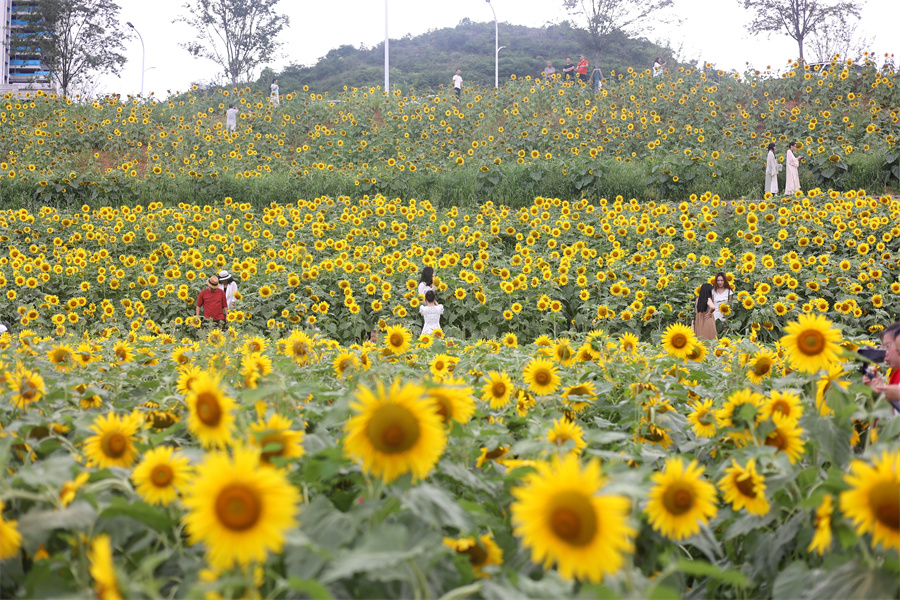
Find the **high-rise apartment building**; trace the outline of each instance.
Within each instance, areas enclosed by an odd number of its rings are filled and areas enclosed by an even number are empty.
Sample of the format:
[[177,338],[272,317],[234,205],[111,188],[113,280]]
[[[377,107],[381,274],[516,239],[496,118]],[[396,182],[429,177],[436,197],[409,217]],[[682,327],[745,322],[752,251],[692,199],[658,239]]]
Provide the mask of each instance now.
[[50,71],[43,65],[38,51],[32,48],[26,43],[28,39],[41,34],[29,23],[28,15],[37,9],[40,0],[0,0],[2,11],[0,15],[0,95],[10,91],[18,93],[41,90],[52,92],[55,88]]

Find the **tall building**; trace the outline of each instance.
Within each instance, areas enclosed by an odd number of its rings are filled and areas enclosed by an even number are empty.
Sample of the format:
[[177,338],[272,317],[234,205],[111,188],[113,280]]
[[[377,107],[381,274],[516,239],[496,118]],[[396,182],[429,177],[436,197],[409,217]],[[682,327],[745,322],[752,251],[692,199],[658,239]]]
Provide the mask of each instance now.
[[39,51],[31,48],[23,41],[39,34],[29,22],[27,18],[29,14],[36,10],[40,0],[0,0],[0,7],[3,11],[0,17],[0,95],[9,91],[20,94],[39,90],[48,91],[55,91],[54,81],[49,70],[42,63]]

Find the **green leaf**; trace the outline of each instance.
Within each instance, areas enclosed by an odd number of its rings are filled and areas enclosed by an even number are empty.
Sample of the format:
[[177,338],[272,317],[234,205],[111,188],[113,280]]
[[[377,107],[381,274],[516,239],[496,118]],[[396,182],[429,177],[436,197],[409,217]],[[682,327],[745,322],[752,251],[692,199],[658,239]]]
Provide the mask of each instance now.
[[773,600],[793,600],[802,596],[803,592],[806,588],[806,576],[809,570],[805,563],[799,561],[795,561],[779,573],[774,583],[773,594]]
[[36,545],[44,542],[52,530],[59,529],[76,531],[81,530],[86,530],[94,524],[97,514],[93,507],[88,502],[78,501],[61,510],[35,510],[27,513],[19,519],[18,528],[24,539],[30,543]]
[[734,569],[722,569],[705,561],[699,560],[690,560],[683,558],[678,561],[676,566],[677,570],[683,573],[700,577],[708,577],[717,581],[738,587],[747,587],[749,583],[745,575]]
[[459,587],[449,591],[442,596],[439,600],[461,600],[477,594],[480,592],[482,586],[480,582],[479,582]]
[[100,515],[101,518],[109,518],[119,516],[125,516],[141,522],[159,531],[168,532],[174,527],[175,523],[166,513],[142,501],[138,500],[131,502],[120,496],[114,496],[111,503]]
[[290,589],[307,594],[311,598],[315,600],[332,600],[333,597],[326,587],[320,583],[313,580],[302,579],[297,577],[290,577],[287,582]]
[[440,488],[429,484],[423,484],[406,491],[400,498],[403,506],[423,521],[435,527],[451,526],[463,531],[470,531],[472,523],[466,512],[459,506],[449,494]]

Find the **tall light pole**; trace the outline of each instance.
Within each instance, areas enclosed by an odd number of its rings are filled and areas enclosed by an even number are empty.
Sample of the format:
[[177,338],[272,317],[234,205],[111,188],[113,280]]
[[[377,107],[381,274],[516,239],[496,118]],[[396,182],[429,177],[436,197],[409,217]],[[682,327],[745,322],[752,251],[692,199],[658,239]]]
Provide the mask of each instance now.
[[499,46],[498,29],[498,24],[495,10],[494,10],[490,0],[486,0],[490,7],[494,16],[495,26],[495,88],[499,88],[499,51],[506,46],[501,47]]
[[385,33],[384,56],[384,89],[386,94],[389,93],[389,46],[388,23],[388,0],[385,0]]
[[143,97],[144,91],[144,75],[145,71],[144,67],[145,63],[145,48],[143,38],[139,32],[131,22],[127,22],[126,24],[137,33],[140,39],[142,46],[142,66],[141,89],[141,97]]

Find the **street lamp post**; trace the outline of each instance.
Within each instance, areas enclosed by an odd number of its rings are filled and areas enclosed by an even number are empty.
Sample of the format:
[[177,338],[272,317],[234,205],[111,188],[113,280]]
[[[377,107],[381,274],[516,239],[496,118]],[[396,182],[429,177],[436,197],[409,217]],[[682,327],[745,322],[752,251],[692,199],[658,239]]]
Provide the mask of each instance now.
[[384,88],[386,95],[389,91],[389,46],[388,23],[388,0],[385,0],[385,33],[384,56]]
[[140,39],[142,46],[142,65],[141,88],[141,97],[143,97],[144,91],[144,75],[145,71],[144,67],[145,63],[145,48],[143,38],[139,32],[131,22],[127,22],[126,24],[137,33]]
[[498,29],[498,23],[495,10],[494,10],[490,0],[486,0],[490,7],[494,16],[495,28],[495,88],[499,88],[499,52],[503,47],[499,46]]

